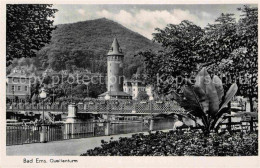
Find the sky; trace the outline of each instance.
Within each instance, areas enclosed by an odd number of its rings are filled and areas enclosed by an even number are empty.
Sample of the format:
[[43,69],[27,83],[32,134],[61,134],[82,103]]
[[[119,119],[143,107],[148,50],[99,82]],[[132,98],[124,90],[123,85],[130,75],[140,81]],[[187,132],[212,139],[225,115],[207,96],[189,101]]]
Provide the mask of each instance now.
[[60,5],[54,5],[53,7],[59,10],[55,15],[54,24],[56,25],[58,24],[73,23],[81,21],[91,20],[101,18],[106,18],[117,22],[121,24],[129,29],[138,33],[148,38],[148,39],[152,39],[152,33],[156,33],[155,28],[165,28],[169,24],[179,24],[183,20],[187,20],[191,21],[197,25],[204,27],[209,23],[214,23],[215,19],[222,13],[231,13],[235,14],[234,18],[238,19],[241,13],[236,9],[244,5],[231,4],[211,5],[204,4],[206,5],[178,5],[174,4],[160,5],[119,5],[121,4],[113,5],[107,5],[101,4],[97,5],[79,4],[75,5],[75,4],[69,5],[71,4],[64,5],[58,4]]

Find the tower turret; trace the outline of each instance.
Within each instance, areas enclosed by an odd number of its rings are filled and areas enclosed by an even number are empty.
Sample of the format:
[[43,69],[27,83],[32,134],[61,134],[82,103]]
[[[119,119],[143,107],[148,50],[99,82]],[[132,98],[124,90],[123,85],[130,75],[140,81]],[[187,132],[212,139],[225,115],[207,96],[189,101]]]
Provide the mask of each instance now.
[[118,42],[116,38],[114,38],[113,42],[109,51],[107,55],[107,75],[108,79],[107,88],[108,91],[114,91],[116,92],[123,91],[123,62],[124,56]]
[[100,95],[99,96],[100,99],[130,99],[133,97],[132,96],[124,92],[123,91],[123,84],[124,80],[123,71],[123,65],[124,55],[121,48],[120,47],[117,39],[115,37],[107,55],[107,92],[104,93]]

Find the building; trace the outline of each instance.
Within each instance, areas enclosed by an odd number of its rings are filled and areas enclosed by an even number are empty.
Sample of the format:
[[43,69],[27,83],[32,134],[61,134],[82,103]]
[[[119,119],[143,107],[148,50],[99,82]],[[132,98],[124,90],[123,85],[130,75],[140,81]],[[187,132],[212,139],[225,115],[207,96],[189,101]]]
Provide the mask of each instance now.
[[125,80],[124,83],[123,88],[124,92],[125,92],[131,95],[133,100],[136,100],[138,96],[138,95],[140,92],[144,92],[149,96],[149,100],[153,100],[153,98],[152,87],[149,85],[146,86],[142,81],[138,80],[131,80],[129,81]]
[[132,96],[124,92],[123,89],[124,76],[123,75],[123,62],[124,56],[122,51],[116,38],[113,41],[112,45],[107,55],[107,92],[103,93],[104,94],[99,95],[99,99],[132,99]]
[[143,82],[135,80],[136,81],[132,81],[132,97],[133,95],[132,99],[136,100],[138,96],[139,93],[141,92],[145,92],[145,86]]
[[145,89],[148,96],[149,96],[149,100],[154,100],[153,89],[154,88],[150,85],[147,85]]
[[15,68],[7,77],[7,81],[6,94],[7,98],[11,99],[11,101],[22,102],[24,101],[31,96],[30,88],[31,88],[30,82],[30,78],[23,69],[19,69]]
[[[124,90],[124,92],[128,93],[129,94],[132,96],[134,95],[132,94],[132,82],[127,80],[125,80],[123,85],[123,90]],[[133,97],[132,98],[133,98]]]

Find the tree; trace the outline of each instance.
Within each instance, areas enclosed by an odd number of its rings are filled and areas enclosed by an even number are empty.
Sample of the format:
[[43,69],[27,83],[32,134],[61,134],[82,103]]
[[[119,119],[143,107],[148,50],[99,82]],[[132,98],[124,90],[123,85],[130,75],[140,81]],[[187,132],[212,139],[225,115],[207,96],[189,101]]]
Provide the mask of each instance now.
[[165,28],[163,29],[156,28],[158,32],[153,34],[154,38],[152,40],[162,45],[163,49],[157,52],[147,51],[141,52],[137,55],[144,57],[145,67],[145,72],[147,76],[147,82],[153,85],[157,92],[164,94],[168,93],[179,88],[179,82],[177,77],[185,77],[191,75],[191,74],[197,66],[197,62],[201,57],[196,56],[197,46],[197,42],[201,39],[205,32],[198,26],[189,21],[185,20],[178,25],[170,24]]
[[139,92],[137,96],[137,100],[143,101],[148,100],[149,100],[149,95],[144,91],[140,91],[142,92]]
[[245,6],[242,8],[237,9],[242,12],[241,16],[238,23],[235,22],[235,18],[233,18],[233,14],[223,14],[218,18],[217,18],[215,23],[210,25],[206,28],[206,32],[204,37],[199,41],[200,49],[197,54],[203,57],[204,66],[207,65],[212,74],[216,74],[221,76],[224,84],[224,88],[226,89],[232,84],[230,83],[236,82],[238,86],[238,94],[249,98],[251,109],[253,109],[253,105],[252,98],[257,96],[257,91],[258,87],[257,83],[258,63],[257,65],[258,47],[258,8],[254,7]]
[[217,71],[219,69],[214,69],[221,64],[224,59],[228,59],[230,55],[238,46],[237,41],[239,37],[236,33],[237,25],[236,20],[235,22],[234,14],[223,14],[223,13],[216,19],[214,24],[208,24],[208,25],[205,29],[205,34],[198,42],[196,46],[197,48],[196,54],[202,57],[201,63],[205,66],[209,66],[213,65],[211,69],[213,70],[213,69]]
[[34,103],[38,103],[39,102],[38,95],[37,94],[33,94],[32,100],[30,100]]
[[89,90],[88,88],[89,92],[89,97],[95,98],[99,97],[97,96],[103,93],[107,90],[105,82],[103,81],[104,82],[96,83],[97,82],[91,83],[89,85]]
[[154,40],[160,43],[165,48],[157,53],[149,51],[138,53],[145,58],[145,69],[148,77],[147,81],[153,84],[156,92],[166,95],[174,90],[181,91],[179,84],[182,85],[183,83],[176,80],[176,75],[183,77],[192,77],[199,70],[203,67],[207,67],[210,76],[217,75],[222,79],[225,92],[229,88],[232,83],[236,82],[238,86],[238,94],[248,97],[251,105],[251,110],[253,105],[252,98],[257,97],[257,71],[258,67],[257,62],[258,48],[258,7],[253,7],[245,6],[239,9],[242,13],[242,14],[238,22],[236,22],[233,14],[222,14],[216,19],[215,23],[209,25],[203,30],[193,25],[183,21],[180,25],[167,26],[164,30],[158,29],[159,33],[154,33]]
[[31,90],[31,95],[33,95],[32,98],[34,95],[38,95],[39,93],[39,92],[41,85],[38,79],[37,78],[33,80],[35,81],[31,81],[32,85],[31,84],[31,89],[30,92]]
[[13,59],[16,58],[29,57],[33,57],[36,55],[36,51],[40,50],[45,44],[50,42],[51,37],[51,33],[56,27],[52,25],[54,21],[50,18],[54,18],[54,14],[58,10],[52,8],[52,5],[44,4],[7,4],[7,24],[6,29],[7,27],[6,38],[6,48],[7,46],[6,55],[6,61],[7,66],[11,64]]
[[11,103],[11,99],[7,97],[6,98],[6,104],[9,103]]
[[258,81],[257,83],[258,75],[258,20],[258,7],[253,7],[245,6],[239,9],[242,13],[238,26],[238,35],[242,38],[238,42],[241,49],[237,50],[237,54],[233,54],[232,57],[234,71],[232,75],[235,75],[244,81],[244,83],[239,83],[239,89],[241,90],[240,94],[248,97],[250,102],[250,110],[253,111],[253,98],[258,98]]
[[26,95],[25,102],[30,103],[31,101],[30,96],[28,95]]

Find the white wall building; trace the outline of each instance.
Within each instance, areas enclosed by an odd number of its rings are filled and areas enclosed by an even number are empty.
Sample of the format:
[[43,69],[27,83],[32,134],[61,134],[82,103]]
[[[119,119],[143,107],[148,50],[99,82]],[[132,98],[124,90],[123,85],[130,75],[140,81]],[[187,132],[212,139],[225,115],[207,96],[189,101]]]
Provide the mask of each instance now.
[[142,92],[147,92],[145,93],[149,96],[149,100],[153,100],[153,98],[152,87],[148,85],[147,87],[143,82],[142,82],[138,80],[134,80],[130,81],[125,80],[123,86],[123,91],[131,95],[133,100],[136,100],[139,93]]

